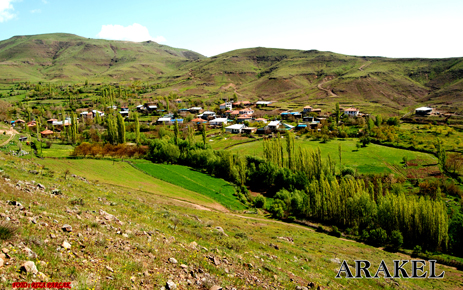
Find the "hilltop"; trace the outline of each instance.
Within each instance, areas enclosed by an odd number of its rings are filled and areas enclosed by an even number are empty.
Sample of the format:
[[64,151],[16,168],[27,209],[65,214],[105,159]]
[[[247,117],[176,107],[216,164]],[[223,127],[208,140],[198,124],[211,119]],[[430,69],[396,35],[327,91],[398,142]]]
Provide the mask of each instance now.
[[154,95],[165,95],[171,92],[191,99],[215,101],[220,98],[232,98],[235,93],[239,99],[280,101],[288,109],[295,109],[308,104],[318,106],[325,110],[333,107],[337,101],[342,105],[360,107],[364,113],[386,112],[390,114],[402,114],[419,105],[436,106],[445,111],[459,112],[463,98],[463,58],[431,59],[414,58],[402,59],[342,55],[337,53],[312,50],[307,51],[258,47],[232,51],[208,58],[189,50],[174,48],[152,42],[113,41],[98,39],[89,39],[69,34],[46,34],[30,36],[17,36],[0,42],[0,81],[5,83],[31,81],[80,82],[87,80],[101,82],[124,83],[138,80],[156,84],[163,84],[163,88],[156,91]]
[[204,58],[204,56],[192,51],[161,45],[152,41],[138,43],[127,41],[114,41],[98,39],[88,39],[76,35],[59,33],[51,34],[24,36],[16,36],[0,42],[0,73],[2,81],[22,81],[57,80],[72,81],[88,79],[103,79],[122,80],[146,79],[175,71],[180,63]]

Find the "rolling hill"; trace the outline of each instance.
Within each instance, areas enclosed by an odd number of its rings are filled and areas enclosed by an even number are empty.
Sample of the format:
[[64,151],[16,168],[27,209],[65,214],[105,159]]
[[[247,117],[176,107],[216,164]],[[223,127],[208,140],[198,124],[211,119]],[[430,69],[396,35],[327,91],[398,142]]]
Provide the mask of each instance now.
[[298,109],[307,104],[320,107],[325,110],[332,108],[337,101],[343,106],[356,106],[368,113],[382,111],[398,114],[418,105],[435,105],[446,111],[459,111],[463,101],[463,58],[431,59],[394,59],[382,57],[349,56],[331,52],[279,49],[259,47],[232,51],[208,58],[192,51],[170,47],[151,42],[138,43],[85,38],[69,34],[46,34],[31,36],[17,36],[0,42],[0,82],[27,81],[62,81],[73,82],[86,80],[118,82],[140,80],[156,83],[169,83],[167,87],[158,90],[156,94],[162,95],[174,92],[183,97],[214,102],[219,98],[232,97],[234,93],[241,99],[257,100],[261,99],[277,101],[286,109]]

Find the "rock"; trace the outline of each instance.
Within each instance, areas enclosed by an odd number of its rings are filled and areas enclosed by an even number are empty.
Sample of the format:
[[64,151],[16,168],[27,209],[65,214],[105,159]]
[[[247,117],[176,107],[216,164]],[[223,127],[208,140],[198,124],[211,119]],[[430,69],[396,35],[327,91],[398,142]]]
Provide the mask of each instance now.
[[183,269],[188,269],[188,266],[184,264],[182,264],[179,266]]
[[336,258],[329,260],[334,263],[341,264],[341,262],[339,258]]
[[43,273],[42,272],[38,272],[37,277],[40,281],[48,281],[48,277]]
[[37,188],[41,190],[45,190],[45,186],[39,183],[37,184]]
[[71,249],[71,244],[66,241],[63,241],[62,246],[63,248],[67,250]]
[[189,247],[193,249],[197,249],[198,244],[194,241],[190,243],[189,246]]
[[131,282],[134,283],[135,283],[135,279],[136,279],[133,275],[130,279]]
[[39,172],[35,170],[29,170],[29,173],[37,175],[39,174]]
[[10,251],[6,248],[3,248],[2,251],[5,255],[6,254]]
[[226,236],[228,236],[224,231],[222,227],[218,226],[214,228],[216,229],[216,230]]
[[177,289],[177,285],[171,280],[168,280],[166,283],[166,289],[170,290]]
[[103,216],[103,218],[109,221],[113,221],[120,222],[120,220],[116,217],[115,216],[104,211],[100,209],[99,213]]
[[54,195],[61,195],[62,194],[60,190],[58,189],[52,189],[51,194]]
[[179,263],[178,262],[175,258],[169,258],[169,262],[175,264]]
[[219,286],[215,285],[213,286],[208,290],[222,290],[223,288]]
[[107,266],[105,267],[108,271],[113,272],[115,271],[111,268],[112,267]]
[[37,254],[34,252],[29,248],[25,247],[24,250],[27,254],[30,259],[35,259],[37,258]]
[[309,289],[313,287],[315,287],[315,286],[314,282],[309,282],[307,286]]
[[51,240],[52,239],[56,239],[56,235],[52,233],[50,235]]
[[66,224],[62,226],[62,230],[66,232],[72,232],[72,226],[67,224]]
[[0,268],[3,267],[4,263],[4,262],[3,258],[0,258]]
[[129,236],[128,235],[124,233],[125,234],[122,234],[123,237],[128,238]]
[[37,268],[34,262],[32,261],[27,261],[21,266],[20,271],[22,272],[26,272],[28,274],[37,274],[38,272]]

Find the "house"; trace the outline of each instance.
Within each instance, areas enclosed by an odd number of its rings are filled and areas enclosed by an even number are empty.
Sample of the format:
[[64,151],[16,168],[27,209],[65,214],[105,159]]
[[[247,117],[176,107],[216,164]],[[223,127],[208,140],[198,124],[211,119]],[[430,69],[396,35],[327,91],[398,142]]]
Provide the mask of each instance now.
[[131,113],[127,110],[128,111],[120,111],[119,113],[124,117],[129,117],[129,113]]
[[231,102],[226,102],[222,104],[220,104],[220,109],[223,110],[232,110],[232,106],[233,106]]
[[20,136],[19,139],[20,143],[21,142],[27,141],[27,136]]
[[199,113],[203,110],[202,107],[193,107],[189,109],[190,112],[194,114],[197,113]]
[[197,116],[201,118],[203,118],[201,119],[207,120],[211,118],[213,119],[216,118],[216,113],[211,111],[206,111],[201,114]]
[[97,113],[98,114],[99,114],[100,117],[104,117],[105,114],[103,112],[96,110],[92,110],[93,117],[95,118]]
[[129,111],[129,108],[127,107],[121,107],[121,111]]
[[201,118],[196,118],[190,121],[197,124],[207,123],[207,121]]
[[244,101],[240,103],[242,104],[240,105],[245,106],[251,106],[251,102],[249,101]]
[[240,106],[241,104],[241,102],[235,102],[231,104],[234,106]]
[[310,106],[305,106],[303,109],[303,113],[308,113],[312,111],[312,107]]
[[249,134],[256,133],[257,131],[257,127],[245,127],[247,128],[243,128],[242,131],[243,134]]
[[359,109],[353,108],[349,108],[344,110],[344,114],[346,114],[346,115],[354,117],[358,116],[359,112]]
[[252,121],[252,117],[250,115],[244,114],[242,115],[237,118],[237,122],[241,123],[245,123],[243,122],[247,121],[249,122]]
[[171,118],[169,117],[161,117],[157,119],[157,123],[160,124],[169,124],[171,120]]
[[429,107],[422,107],[415,109],[415,114],[418,115],[430,115],[432,113],[433,109]]
[[273,131],[275,131],[279,129],[279,127],[283,124],[279,121],[271,121],[268,125],[268,130]]
[[215,118],[217,119],[210,120],[209,123],[211,125],[218,126],[222,126],[227,124],[228,123],[228,119],[226,118]]
[[52,123],[59,120],[57,119],[51,119],[47,120],[48,125],[49,124],[54,124]]
[[314,113],[321,114],[322,110],[320,109],[313,109],[312,108],[311,113]]
[[158,108],[156,104],[152,103],[145,103],[144,108],[149,112],[154,112]]
[[46,129],[48,130],[45,130],[41,132],[40,133],[42,137],[48,137],[54,134],[54,132],[50,130]]
[[283,124],[284,129],[289,131],[290,130],[294,129],[296,127],[291,125],[284,123]]
[[175,124],[176,121],[178,124],[183,124],[184,119],[171,119],[171,124]]
[[138,112],[142,112],[146,110],[145,106],[143,105],[138,105],[137,104],[136,109]]
[[267,106],[271,104],[273,102],[269,101],[257,101],[255,104],[258,106]]
[[229,126],[225,128],[226,132],[229,133],[237,134],[241,133],[241,132],[246,126],[243,124],[236,124]]
[[80,113],[80,118],[83,119],[93,119],[93,113],[85,111]]
[[228,115],[233,118],[234,118],[240,115],[240,111],[238,110],[233,110],[235,111],[230,111],[232,112]]
[[263,123],[267,123],[267,119],[263,118],[258,118],[252,121],[255,121],[253,122]]
[[295,127],[295,130],[300,130],[305,129],[309,126],[306,124],[301,124],[303,123],[299,124]]
[[239,110],[239,114],[241,115],[245,114],[250,115],[254,114],[254,110],[253,110],[249,108],[247,108]]

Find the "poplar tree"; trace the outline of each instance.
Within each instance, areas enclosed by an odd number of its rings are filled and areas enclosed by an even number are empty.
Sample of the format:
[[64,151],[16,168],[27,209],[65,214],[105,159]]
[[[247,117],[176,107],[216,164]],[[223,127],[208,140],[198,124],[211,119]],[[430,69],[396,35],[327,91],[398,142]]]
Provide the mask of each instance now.
[[118,139],[118,143],[123,144],[125,143],[125,123],[123,118],[121,114],[118,114],[117,117],[117,125]]
[[206,132],[206,126],[207,125],[203,124],[202,131],[202,137],[204,145],[204,150],[206,147],[206,141],[207,137]]
[[107,120],[107,125],[108,129],[107,130],[108,138],[108,142],[111,144],[115,145],[117,142],[117,131],[115,123],[114,118],[112,115],[108,115]]
[[179,129],[178,122],[179,121],[175,120],[174,127],[174,139],[175,145],[178,145],[178,141]]
[[134,113],[135,125],[135,142],[138,146],[140,143],[140,127],[138,113]]
[[339,104],[337,101],[335,109],[336,121],[336,127],[339,123],[339,122],[341,114]]

